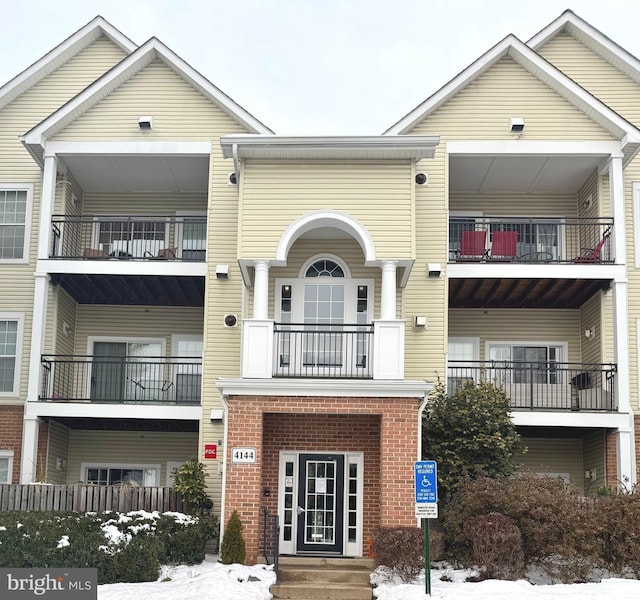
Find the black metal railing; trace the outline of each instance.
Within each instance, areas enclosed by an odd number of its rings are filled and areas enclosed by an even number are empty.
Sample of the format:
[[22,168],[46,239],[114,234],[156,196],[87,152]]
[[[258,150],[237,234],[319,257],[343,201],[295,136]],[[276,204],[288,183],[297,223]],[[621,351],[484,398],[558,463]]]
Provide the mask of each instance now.
[[43,401],[73,402],[160,404],[199,405],[201,400],[201,360],[169,357],[146,357],[142,358],[109,356],[45,355],[41,358],[42,370],[42,384],[39,399]]
[[206,217],[185,217],[148,215],[140,216],[123,216],[101,215],[84,216],[54,215],[52,219],[52,244],[50,258],[99,260],[110,259],[134,259],[196,261],[205,261],[207,225]]
[[613,218],[571,218],[484,216],[456,216],[449,219],[449,262],[489,262],[598,264],[614,262],[612,242]]
[[264,521],[263,536],[263,550],[266,563],[274,566],[274,571],[277,577],[279,560],[279,535],[280,529],[279,522],[279,518],[277,514],[270,514],[267,508],[263,508]]
[[274,376],[293,377],[365,378],[372,378],[373,325],[325,324],[320,325],[310,324],[291,324],[277,323],[274,327],[274,346],[276,354],[274,364]]
[[478,382],[489,382],[502,389],[510,399],[512,408],[516,410],[533,409],[564,411],[576,410],[614,412],[618,409],[615,394],[615,378],[617,366],[611,363],[591,364],[547,362],[493,361],[455,361],[448,364],[447,375],[447,393],[452,393],[467,381]]

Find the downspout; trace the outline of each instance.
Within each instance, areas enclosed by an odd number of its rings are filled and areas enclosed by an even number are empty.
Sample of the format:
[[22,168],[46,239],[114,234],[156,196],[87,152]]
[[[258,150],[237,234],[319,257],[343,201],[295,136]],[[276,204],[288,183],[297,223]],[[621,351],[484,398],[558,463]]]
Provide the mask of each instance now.
[[[422,430],[423,432],[422,424],[424,411],[426,407],[428,401],[428,397],[430,392],[426,392],[420,403],[418,414],[418,447],[416,460],[421,462],[422,458],[422,437],[423,439]],[[417,523],[417,527],[422,527],[422,519],[416,517]]]
[[222,392],[220,398],[224,408],[223,433],[222,481],[221,484],[222,488],[221,493],[221,507],[219,529],[219,546],[218,551],[219,553],[224,531],[224,514],[226,499],[227,451],[228,418],[228,404],[226,395]]
[[236,183],[239,184],[240,176],[240,163],[238,155],[238,145],[234,143],[232,146],[232,153],[234,165],[234,169],[236,176]]

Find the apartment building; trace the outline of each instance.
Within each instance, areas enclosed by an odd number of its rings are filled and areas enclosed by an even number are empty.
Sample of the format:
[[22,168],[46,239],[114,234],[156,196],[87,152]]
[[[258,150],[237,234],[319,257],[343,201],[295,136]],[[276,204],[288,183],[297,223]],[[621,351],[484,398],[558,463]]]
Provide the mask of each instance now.
[[604,486],[632,485],[636,481],[635,412],[638,402],[639,245],[640,150],[640,62],[569,10],[525,44],[511,34],[380,136],[278,136],[154,38],[139,47],[99,16],[0,89],[0,200],[3,204],[0,329],[3,366],[0,397],[0,479],[10,482],[170,484],[172,470],[193,454],[205,461],[216,509],[225,521],[235,508],[241,515],[250,561],[261,553],[265,509],[279,516],[281,553],[361,556],[376,526],[414,524],[413,463],[419,456],[422,412],[438,380],[453,389],[464,380],[492,380],[511,398],[514,420],[530,449],[522,458],[524,468],[557,475],[587,495]]

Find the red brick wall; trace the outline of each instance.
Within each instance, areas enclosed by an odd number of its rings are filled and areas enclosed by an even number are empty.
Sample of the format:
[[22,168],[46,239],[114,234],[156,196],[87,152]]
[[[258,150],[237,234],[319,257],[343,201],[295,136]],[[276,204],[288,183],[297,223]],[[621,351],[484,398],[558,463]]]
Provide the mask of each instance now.
[[[354,398],[266,397],[233,397],[229,399],[227,448],[248,446],[257,448],[257,464],[231,464],[231,452],[227,452],[225,506],[224,522],[228,520],[233,510],[238,510],[243,524],[243,533],[247,547],[247,563],[256,562],[258,554],[261,508],[266,505],[274,510],[277,505],[277,451],[287,444],[287,449],[358,450],[372,454],[376,444],[380,444],[378,463],[370,456],[368,465],[374,470],[375,480],[366,492],[365,520],[369,531],[376,526],[403,525],[415,526],[413,487],[413,462],[417,459],[418,413],[419,402],[418,398]],[[319,429],[302,424],[304,420],[301,414],[308,415]],[[268,500],[262,497],[263,487],[270,487],[272,495]],[[354,434],[360,438],[359,443],[351,439]],[[328,431],[331,424],[339,430]],[[265,433],[263,437],[263,417],[264,413]],[[327,418],[351,415],[347,418]],[[284,441],[278,439],[283,435],[287,436]],[[366,513],[373,510],[373,516]]]
[[617,453],[616,432],[610,430],[605,433],[605,450],[606,472],[606,480],[605,485],[614,490],[618,488],[617,467]]
[[13,463],[12,483],[19,483],[23,425],[23,416],[24,410],[23,406],[0,406],[0,449],[9,450],[14,450]]

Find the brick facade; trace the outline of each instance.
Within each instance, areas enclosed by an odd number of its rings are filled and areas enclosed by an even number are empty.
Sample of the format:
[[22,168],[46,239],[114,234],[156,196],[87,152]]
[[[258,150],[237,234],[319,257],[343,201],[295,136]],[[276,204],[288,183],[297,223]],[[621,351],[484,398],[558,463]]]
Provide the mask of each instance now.
[[[234,509],[238,511],[243,524],[243,532],[247,548],[247,562],[257,561],[260,543],[260,524],[263,507],[276,512],[278,500],[278,466],[280,450],[325,451],[362,451],[364,455],[364,516],[363,547],[375,528],[380,526],[403,525],[414,526],[416,522],[414,514],[413,463],[418,457],[418,398],[344,398],[288,397],[237,397],[229,398],[227,449],[242,446],[256,447],[258,460],[255,464],[231,464],[231,452],[227,452],[225,506],[224,521],[228,520]],[[272,494],[266,498],[263,494],[266,487]]]
[[[0,405],[0,449],[14,451],[13,460],[12,483],[16,484],[20,482],[20,469],[22,453],[23,422],[24,408],[22,405],[18,406],[14,405],[4,406]],[[48,423],[42,420],[39,427],[37,457],[37,465],[36,474],[40,475],[40,479],[45,480],[46,476],[45,468],[48,443]]]

